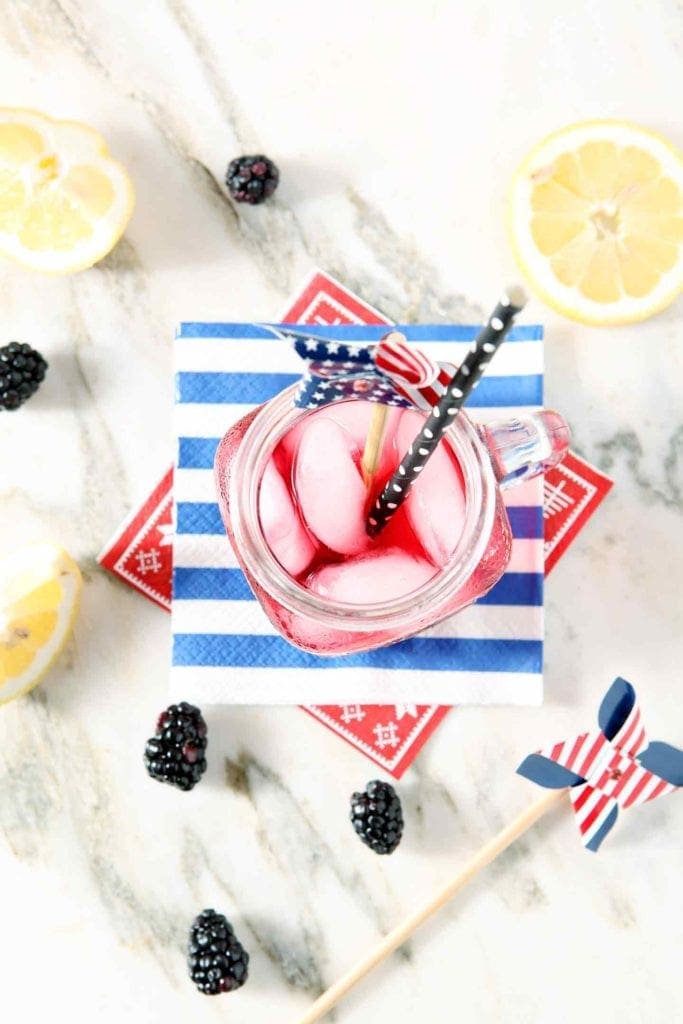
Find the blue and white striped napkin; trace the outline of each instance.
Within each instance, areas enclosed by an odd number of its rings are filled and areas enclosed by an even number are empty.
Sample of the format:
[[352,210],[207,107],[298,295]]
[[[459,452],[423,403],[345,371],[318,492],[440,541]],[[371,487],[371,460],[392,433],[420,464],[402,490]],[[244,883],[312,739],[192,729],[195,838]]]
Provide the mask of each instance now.
[[[289,347],[255,324],[183,323],[176,338],[176,385],[175,430],[177,442],[174,484],[175,511],[172,688],[174,696],[203,703],[276,704],[408,703],[413,704],[536,704],[542,699],[543,594],[543,530],[541,477],[505,494],[515,539],[509,570],[495,588],[475,605],[413,638],[379,650],[337,658],[322,658],[297,650],[276,633],[247,585],[224,532],[215,494],[212,466],[216,446],[227,429],[249,411],[301,377],[302,363]],[[540,407],[543,397],[543,347],[541,326],[516,326],[468,404],[468,415],[482,421],[518,413],[522,408]],[[480,328],[454,325],[411,325],[398,328],[431,356],[458,363]],[[386,331],[386,326],[315,326],[316,335],[356,342],[377,341]]]

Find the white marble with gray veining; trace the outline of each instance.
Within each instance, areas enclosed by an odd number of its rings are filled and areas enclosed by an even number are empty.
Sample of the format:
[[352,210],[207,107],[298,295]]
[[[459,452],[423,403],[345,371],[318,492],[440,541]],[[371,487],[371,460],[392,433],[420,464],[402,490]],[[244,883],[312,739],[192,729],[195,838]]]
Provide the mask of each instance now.
[[[49,280],[0,264],[1,342],[17,337],[41,347],[52,365],[46,385],[25,410],[0,420],[0,553],[26,540],[54,536],[77,556],[86,574],[85,600],[73,643],[46,685],[0,714],[0,1004],[3,1020],[149,1024],[230,1020],[246,1024],[291,1024],[311,999],[534,794],[511,770],[536,743],[591,724],[599,694],[619,672],[640,686],[652,732],[683,745],[680,668],[683,661],[683,305],[643,325],[615,330],[583,329],[535,305],[547,325],[547,398],[571,420],[578,450],[617,478],[613,494],[548,583],[547,704],[541,709],[470,709],[451,713],[401,784],[409,828],[398,855],[373,859],[344,822],[348,793],[375,773],[369,763],[297,709],[212,709],[209,777],[189,797],[148,781],[140,765],[141,747],[166,694],[169,618],[99,570],[94,557],[112,529],[170,458],[171,340],[178,319],[271,317],[308,268],[319,263],[396,319],[476,319],[514,271],[504,233],[504,193],[512,168],[531,143],[563,123],[597,115],[641,120],[683,146],[683,6],[675,0],[605,0],[600,4],[521,0],[514,10],[492,1],[347,0],[344,4],[232,0],[4,0],[0,5],[0,101],[92,122],[131,171],[139,200],[125,239],[99,267],[74,277]],[[570,1024],[587,1021],[649,1024],[683,1019],[680,982],[683,802],[672,796],[628,815],[597,858],[581,851],[568,812],[544,821],[338,1009],[339,1024],[384,1020],[438,1024]],[[184,972],[183,949],[188,920],[208,904],[226,912],[252,954],[252,978],[239,994],[211,1000],[194,992]],[[219,185],[228,158],[254,149],[268,152],[282,168],[282,185],[270,206],[235,212]]]

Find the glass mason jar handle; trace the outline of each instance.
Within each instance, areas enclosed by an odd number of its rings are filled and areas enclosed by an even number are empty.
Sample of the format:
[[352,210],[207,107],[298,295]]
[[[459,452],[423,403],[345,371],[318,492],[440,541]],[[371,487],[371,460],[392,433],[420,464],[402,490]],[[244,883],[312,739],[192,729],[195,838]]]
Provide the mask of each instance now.
[[480,435],[489,452],[500,488],[514,486],[550,468],[560,462],[570,448],[570,429],[561,415],[554,411],[545,409],[528,413],[509,420],[492,421],[479,428]]

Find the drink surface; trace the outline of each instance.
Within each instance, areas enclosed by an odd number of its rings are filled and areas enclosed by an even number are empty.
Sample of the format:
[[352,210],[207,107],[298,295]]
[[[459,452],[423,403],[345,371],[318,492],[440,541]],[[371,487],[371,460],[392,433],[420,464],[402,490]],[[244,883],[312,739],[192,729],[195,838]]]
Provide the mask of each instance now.
[[399,598],[420,588],[448,563],[464,528],[466,505],[464,478],[450,445],[440,444],[404,502],[379,536],[371,540],[365,529],[367,511],[397,467],[420,428],[425,416],[414,410],[389,408],[381,459],[370,491],[366,488],[361,469],[362,454],[374,405],[363,401],[343,401],[311,412],[279,441],[265,469],[259,491],[259,517],[263,535],[274,556],[291,577],[311,591],[330,601],[365,605]]

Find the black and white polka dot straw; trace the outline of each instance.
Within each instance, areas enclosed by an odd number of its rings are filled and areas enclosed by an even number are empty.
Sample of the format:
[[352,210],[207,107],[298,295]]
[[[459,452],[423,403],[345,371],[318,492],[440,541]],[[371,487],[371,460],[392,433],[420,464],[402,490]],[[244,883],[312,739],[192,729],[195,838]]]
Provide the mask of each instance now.
[[367,533],[375,537],[386,525],[406,498],[412,486],[471,392],[476,387],[485,368],[505,338],[513,323],[515,317],[525,305],[526,295],[521,287],[513,286],[504,293],[438,402],[370,512],[366,524]]

